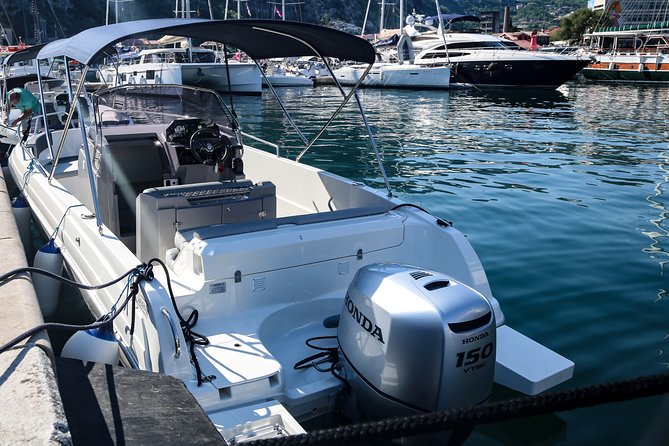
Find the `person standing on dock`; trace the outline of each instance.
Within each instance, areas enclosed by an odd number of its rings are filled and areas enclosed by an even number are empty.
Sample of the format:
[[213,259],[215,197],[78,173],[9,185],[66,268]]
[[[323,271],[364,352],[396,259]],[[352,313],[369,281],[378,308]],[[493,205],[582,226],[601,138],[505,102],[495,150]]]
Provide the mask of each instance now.
[[[34,114],[41,113],[41,105],[37,98],[29,91],[23,88],[16,87],[8,92],[6,113],[5,116],[5,122],[11,127],[13,127],[20,122],[31,117]],[[12,108],[16,108],[22,112],[20,116],[11,122],[9,122],[9,116]]]

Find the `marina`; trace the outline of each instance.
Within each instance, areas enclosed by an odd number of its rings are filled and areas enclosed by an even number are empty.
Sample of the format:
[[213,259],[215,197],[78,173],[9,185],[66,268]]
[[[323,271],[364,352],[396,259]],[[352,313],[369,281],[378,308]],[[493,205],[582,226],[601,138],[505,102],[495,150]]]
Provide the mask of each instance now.
[[[91,199],[73,176],[91,169],[75,140],[30,140],[30,152],[49,170],[95,212],[81,223],[66,214],[79,204],[55,191],[33,173],[34,162],[13,152],[11,170],[34,210],[38,232],[59,234],[57,224],[70,228],[58,240],[65,249],[69,275],[90,280],[99,274],[86,256],[104,259],[116,269],[155,257],[163,259],[174,278],[159,271],[160,281],[172,280],[181,309],[207,308],[200,324],[192,323],[215,343],[170,363],[162,353],[194,344],[194,338],[181,338],[173,323],[165,285],[144,288],[142,332],[132,336],[135,315],[124,315],[116,329],[122,343],[125,365],[169,373],[183,380],[228,442],[252,440],[257,434],[241,407],[269,395],[260,408],[280,417],[281,429],[295,433],[332,427],[333,418],[327,416],[338,382],[310,370],[306,376],[297,365],[311,362],[304,344],[296,350],[294,340],[326,333],[341,309],[342,329],[378,341],[388,340],[389,326],[375,326],[363,311],[389,311],[392,317],[405,317],[384,306],[382,296],[364,302],[373,280],[358,290],[346,280],[351,260],[339,261],[331,289],[306,277],[327,277],[325,265],[335,259],[346,259],[345,245],[360,246],[356,261],[364,260],[355,277],[386,275],[386,283],[399,280],[402,273],[437,275],[431,290],[466,285],[476,293],[459,297],[490,311],[484,324],[497,322],[498,372],[509,366],[503,342],[512,340],[515,349],[527,344],[514,330],[546,346],[542,367],[555,369],[534,385],[495,376],[496,384],[473,385],[476,401],[500,401],[552,388],[568,389],[666,372],[666,331],[667,198],[668,133],[664,125],[669,88],[650,85],[603,84],[572,80],[552,90],[521,91],[376,89],[357,92],[366,110],[360,119],[353,102],[338,110],[343,96],[336,86],[279,89],[235,98],[232,113],[225,109],[215,116],[222,128],[190,123],[196,102],[213,111],[204,91],[171,85],[129,85],[92,95],[99,136],[94,136],[99,177]],[[667,414],[666,397],[655,397],[476,427],[463,444],[662,444],[669,434],[661,421]],[[150,134],[151,145],[169,148],[159,184],[118,175],[117,149]],[[404,218],[409,239],[414,226],[431,235],[419,216],[425,208],[456,242],[433,242],[404,252],[390,245],[395,225]],[[214,181],[232,187],[259,210],[242,210],[231,194],[218,220],[204,216]],[[281,196],[297,178],[314,185],[313,171],[330,186],[330,199]],[[336,345],[344,356],[343,373],[360,375],[362,366],[350,351],[357,344],[340,335]],[[265,242],[291,251],[290,233],[306,237],[298,263],[285,254],[273,257]],[[118,297],[118,289],[107,296],[88,292],[88,305],[98,319]],[[466,342],[478,342],[475,362],[494,353],[487,332],[473,332]],[[197,288],[203,279],[210,297],[231,292],[229,306],[217,308]],[[392,405],[372,407],[387,416],[414,412],[397,412],[397,403],[416,405],[391,394]],[[293,284],[272,298],[265,295],[274,276]],[[170,122],[146,121],[139,112],[182,116]],[[295,167],[270,161],[273,154],[302,161]],[[439,255],[448,252],[467,258],[467,268]],[[271,141],[277,145],[260,152],[245,143]],[[389,259],[381,252],[392,252],[400,267],[378,267]],[[376,386],[368,375],[353,386],[364,396],[364,385]],[[471,351],[457,353],[459,367],[474,356]],[[358,325],[346,325],[346,313],[358,314]],[[77,255],[82,238],[70,236],[74,227],[83,235],[85,248]],[[183,104],[172,107],[167,99],[177,93]],[[355,410],[370,415],[370,408],[352,401]],[[335,109],[341,122],[326,130]],[[206,394],[211,384],[217,389],[219,401]],[[96,246],[96,230],[110,239]],[[308,145],[304,135],[320,134],[321,138]],[[247,423],[242,429],[229,421],[241,418]],[[298,33],[299,28],[281,27],[281,33]],[[459,319],[471,332],[474,320]],[[303,303],[285,295],[310,296]],[[128,187],[135,189],[132,198],[122,197]],[[251,282],[252,293],[236,284]],[[320,258],[327,246],[332,259]],[[236,121],[243,126],[244,148]],[[175,221],[163,218],[168,207]],[[215,269],[224,275],[204,278]],[[206,251],[201,264],[191,261]],[[230,252],[241,257],[230,265]],[[294,122],[307,123],[295,133]],[[63,163],[54,169],[64,147]],[[228,139],[220,153],[218,140]],[[259,389],[267,377],[269,390]],[[354,221],[358,230],[347,233]],[[127,219],[135,211],[137,222]]]

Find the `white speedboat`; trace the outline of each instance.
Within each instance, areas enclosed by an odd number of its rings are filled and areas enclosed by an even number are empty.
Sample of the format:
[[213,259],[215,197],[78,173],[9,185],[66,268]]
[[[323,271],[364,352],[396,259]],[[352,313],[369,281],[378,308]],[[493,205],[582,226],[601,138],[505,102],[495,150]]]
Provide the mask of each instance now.
[[242,94],[261,94],[261,77],[259,69],[254,62],[243,62],[233,59],[223,62],[219,60],[215,51],[203,48],[179,48],[167,48],[149,49],[139,52],[138,57],[122,64],[108,66],[103,72],[103,81],[112,86],[130,84],[179,84],[203,87],[225,92],[229,91]]
[[[99,290],[83,290],[83,296],[96,319],[119,315],[110,321],[126,366],[178,376],[184,382],[229,444],[304,432],[301,423],[345,406],[355,421],[430,412],[479,403],[489,397],[494,381],[532,395],[571,378],[574,363],[507,326],[499,303],[492,294],[484,268],[466,238],[449,223],[393,196],[372,134],[363,118],[386,189],[378,190],[299,162],[317,138],[308,141],[296,161],[284,158],[250,144],[263,141],[246,134],[216,91],[180,85],[140,85],[136,83],[85,94],[82,84],[75,93],[80,128],[36,133],[12,150],[9,163],[12,176],[20,185],[40,230],[54,236],[70,275],[80,283],[101,284],[131,272],[139,293],[123,308],[128,292],[126,279]],[[42,48],[37,59],[61,56],[91,65],[113,43],[129,37],[160,33],[216,41],[235,46],[256,59],[314,55],[373,64],[374,48],[362,39],[328,28],[286,21],[157,19],[94,28]],[[352,98],[365,115],[354,90],[342,97],[342,107]]]

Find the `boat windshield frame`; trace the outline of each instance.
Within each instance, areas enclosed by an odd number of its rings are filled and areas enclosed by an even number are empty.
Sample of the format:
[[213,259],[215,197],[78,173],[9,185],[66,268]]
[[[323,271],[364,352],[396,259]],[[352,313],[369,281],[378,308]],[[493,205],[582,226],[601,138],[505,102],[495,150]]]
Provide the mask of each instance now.
[[204,121],[212,121],[235,130],[239,128],[238,122],[217,92],[209,89],[184,85],[150,84],[129,84],[101,90],[91,93],[94,110],[94,116],[99,117],[103,128],[105,124],[104,114],[110,111],[123,114],[124,119],[113,121],[107,121],[107,125],[147,124],[168,124],[177,118],[198,118]]

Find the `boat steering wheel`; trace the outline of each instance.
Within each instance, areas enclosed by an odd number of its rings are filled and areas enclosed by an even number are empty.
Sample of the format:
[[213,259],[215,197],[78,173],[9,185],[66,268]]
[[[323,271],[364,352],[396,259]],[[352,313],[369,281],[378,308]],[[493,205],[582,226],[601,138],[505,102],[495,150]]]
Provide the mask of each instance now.
[[220,134],[217,128],[211,127],[205,127],[194,132],[190,139],[190,150],[197,161],[206,165],[216,165],[222,161],[226,157],[228,150],[231,146],[230,140],[225,136]]

